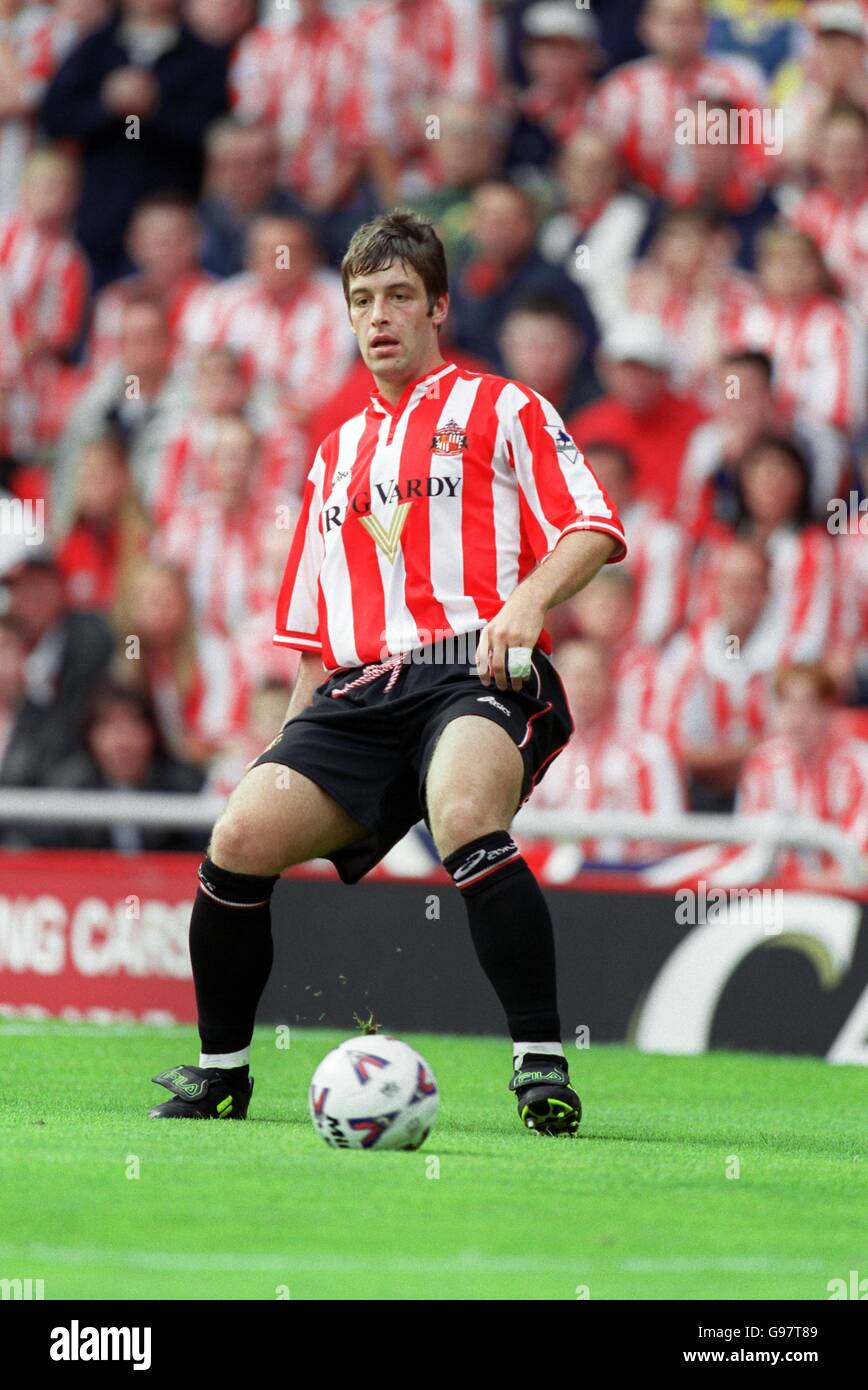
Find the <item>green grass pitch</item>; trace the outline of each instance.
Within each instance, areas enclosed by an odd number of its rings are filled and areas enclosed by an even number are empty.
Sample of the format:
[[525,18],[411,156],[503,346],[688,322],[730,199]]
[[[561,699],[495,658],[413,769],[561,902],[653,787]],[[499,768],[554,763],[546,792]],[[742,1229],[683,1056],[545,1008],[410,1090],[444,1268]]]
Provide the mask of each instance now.
[[545,1140],[520,1129],[509,1092],[509,1045],[496,1040],[420,1035],[408,1037],[434,1068],[443,1094],[440,1118],[425,1147],[416,1153],[345,1152],[328,1149],[311,1128],[306,1109],[307,1086],[317,1061],[346,1034],[293,1029],[289,1049],[277,1048],[273,1030],[259,1029],[254,1054],[255,1095],[248,1123],[157,1123],[146,1118],[147,1107],[166,1095],[148,1081],[158,1069],[198,1059],[194,1029],[106,1028],[16,1022],[0,1026],[0,1278],[44,1279],[45,1299],[534,1299],[826,1299],[828,1280],[868,1273],[864,1150],[868,1071],[812,1060],[723,1053],[687,1058],[642,1055],[623,1047],[597,1045],[571,1055],[573,1076],[586,1107],[580,1140]]

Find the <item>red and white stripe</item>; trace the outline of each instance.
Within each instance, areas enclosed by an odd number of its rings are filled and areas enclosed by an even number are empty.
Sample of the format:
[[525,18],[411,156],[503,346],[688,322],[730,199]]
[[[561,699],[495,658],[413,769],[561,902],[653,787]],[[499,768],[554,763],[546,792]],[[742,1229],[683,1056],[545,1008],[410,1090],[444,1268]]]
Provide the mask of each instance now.
[[318,450],[305,489],[278,602],[275,642],[320,653],[327,669],[372,663],[442,636],[474,631],[494,616],[522,578],[570,531],[597,530],[619,542],[612,559],[620,559],[627,549],[618,515],[568,436],[555,409],[535,392],[496,376],[460,370],[452,362],[407,389],[396,407],[375,392],[367,409],[330,434]]
[[630,636],[641,644],[660,644],[681,626],[686,604],[689,579],[689,540],[685,531],[676,523],[661,516],[651,503],[636,502],[622,511],[622,522],[631,542],[628,566],[636,585],[634,616]]
[[400,161],[431,153],[430,137],[426,138],[426,119],[437,112],[445,100],[458,99],[488,104],[499,96],[499,58],[494,19],[481,0],[430,0],[409,4],[378,0],[362,9],[348,21],[348,38],[354,57],[354,80],[342,116],[342,130],[348,145],[361,149],[374,145],[386,145]]
[[[147,276],[136,275],[116,282],[102,290],[96,297],[89,343],[89,357],[97,371],[118,358],[125,307],[136,294],[148,291]],[[164,304],[169,328],[173,343],[178,347],[181,326],[186,316],[192,312],[199,298],[208,292],[215,284],[215,279],[204,271],[192,270],[181,275],[171,289],[156,296]]]
[[344,150],[341,132],[342,111],[348,99],[356,61],[345,24],[325,15],[314,27],[298,23],[284,30],[260,25],[242,38],[230,72],[230,95],[235,112],[242,121],[253,123],[265,122],[275,129],[282,151],[281,181],[303,198],[332,183]]
[[813,240],[819,248],[842,293],[863,316],[868,316],[868,189],[855,192],[853,197],[844,202],[827,188],[819,186],[808,191],[788,214],[788,220]]
[[339,278],[333,272],[323,269],[312,272],[288,303],[281,305],[268,298],[255,274],[244,272],[197,296],[184,317],[180,331],[188,348],[197,351],[203,347],[228,346],[247,356],[260,383],[280,387],[308,412],[323,404],[340,384],[355,354],[355,343],[348,325],[346,306]]
[[13,332],[20,343],[38,337],[53,350],[61,354],[75,344],[82,325],[89,284],[89,275],[85,258],[72,239],[40,231],[22,213],[0,217],[0,268],[11,309]]
[[[609,721],[589,735],[578,730],[534,793],[533,806],[539,809],[581,812],[590,811],[610,811],[678,814],[686,808],[684,782],[673,747],[663,736],[648,730],[628,731]],[[619,837],[587,840],[576,845],[559,845],[547,859],[546,878],[573,876],[583,860],[610,862],[629,862],[649,857],[658,851],[646,843],[628,842]],[[566,874],[568,864],[573,872]]]
[[807,416],[850,433],[865,421],[867,375],[864,325],[850,308],[821,293],[792,306],[767,297],[742,307],[733,324],[729,346],[767,352],[773,360],[776,387],[787,409],[803,409]]
[[170,746],[183,751],[188,738],[203,742],[216,750],[245,727],[250,691],[247,673],[231,641],[218,633],[199,631],[196,635],[196,663],[193,678],[187,689],[182,689],[173,668],[152,658],[148,663],[148,685],[162,731]]
[[760,109],[765,105],[764,84],[760,71],[749,59],[704,57],[678,74],[656,57],[648,56],[617,67],[600,85],[592,105],[592,116],[617,146],[631,176],[662,197],[683,193],[685,178],[692,163],[691,145],[676,143],[675,136],[679,112],[706,98],[710,107],[715,103],[709,94],[748,109]]
[[679,750],[694,744],[737,743],[751,737],[760,737],[766,730],[769,717],[774,653],[768,640],[768,627],[761,622],[736,653],[727,645],[730,640],[718,618],[712,617],[688,630],[676,634],[662,656],[658,672],[653,723]]
[[56,59],[53,11],[42,4],[27,4],[9,18],[0,18],[0,64],[18,76],[21,101],[28,115],[7,117],[0,122],[0,210],[14,212],[17,208],[22,173],[26,158],[34,143],[35,125],[30,116],[36,109],[53,71]]
[[[868,853],[868,741],[831,734],[808,764],[803,760],[789,738],[779,735],[760,744],[746,761],[738,787],[736,811],[748,815],[770,812],[789,817],[806,816],[836,825],[855,842],[863,853]],[[826,862],[826,857],[813,855],[809,857],[819,867]],[[804,863],[807,856],[803,853],[795,857]]]
[[186,573],[189,592],[197,624],[212,631],[233,634],[243,627],[255,609],[254,590],[267,529],[276,523],[258,498],[242,510],[229,512],[218,495],[210,492],[174,512],[154,539],[153,550],[156,558],[179,566]]

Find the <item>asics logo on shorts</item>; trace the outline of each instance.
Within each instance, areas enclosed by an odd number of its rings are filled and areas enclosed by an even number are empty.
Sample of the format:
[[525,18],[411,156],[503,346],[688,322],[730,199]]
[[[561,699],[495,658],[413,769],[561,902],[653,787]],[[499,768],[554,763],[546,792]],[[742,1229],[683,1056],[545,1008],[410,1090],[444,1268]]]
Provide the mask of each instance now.
[[478,697],[477,702],[486,703],[490,704],[509,717],[511,716],[511,711],[493,696],[486,696]]

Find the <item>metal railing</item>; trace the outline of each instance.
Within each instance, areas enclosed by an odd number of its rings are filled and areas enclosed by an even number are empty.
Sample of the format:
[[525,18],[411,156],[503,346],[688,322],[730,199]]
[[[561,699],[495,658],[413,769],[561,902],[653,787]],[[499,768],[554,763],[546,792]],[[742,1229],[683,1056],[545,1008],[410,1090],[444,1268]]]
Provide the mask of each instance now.
[[[515,831],[529,839],[546,839],[561,843],[574,843],[586,839],[650,840],[680,846],[691,844],[749,845],[766,851],[770,869],[776,853],[783,849],[825,851],[835,858],[847,883],[864,884],[867,875],[859,847],[836,826],[811,819],[769,815],[750,817],[731,815],[686,813],[678,815],[601,811],[548,811],[525,807],[515,819]],[[0,824],[24,825],[93,824],[136,824],[142,827],[187,830],[208,830],[225,807],[225,798],[215,795],[37,789],[0,789]]]

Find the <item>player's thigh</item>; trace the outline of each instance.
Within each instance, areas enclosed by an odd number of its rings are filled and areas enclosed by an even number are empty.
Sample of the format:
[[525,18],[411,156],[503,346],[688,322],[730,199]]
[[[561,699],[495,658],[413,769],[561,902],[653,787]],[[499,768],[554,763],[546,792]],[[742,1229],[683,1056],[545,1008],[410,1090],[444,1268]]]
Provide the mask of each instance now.
[[477,715],[461,715],[450,721],[439,736],[429,765],[425,783],[425,793],[429,824],[439,853],[443,858],[472,839],[495,830],[508,828],[516,812],[521,794],[524,771],[522,756],[512,738],[493,721]]
[[363,838],[368,832],[315,783],[295,770],[273,762],[252,767],[233,792],[212,833],[208,856],[219,866],[236,873],[268,875],[279,873],[285,868],[325,855]]

